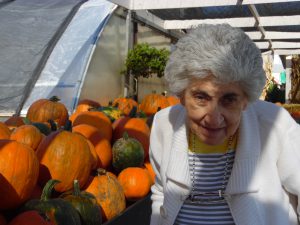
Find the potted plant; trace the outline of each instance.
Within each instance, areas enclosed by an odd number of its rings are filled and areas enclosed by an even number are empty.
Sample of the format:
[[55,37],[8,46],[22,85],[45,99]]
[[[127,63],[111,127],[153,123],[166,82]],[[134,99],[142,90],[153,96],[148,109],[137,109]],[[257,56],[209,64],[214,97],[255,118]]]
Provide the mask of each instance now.
[[146,43],[141,43],[134,46],[134,48],[129,51],[125,63],[125,68],[121,73],[128,76],[133,76],[133,80],[137,83],[134,86],[134,92],[133,96],[137,94],[137,86],[138,78],[141,77],[148,78],[154,75],[161,78],[164,74],[164,70],[170,53],[167,49],[163,48],[164,49],[159,49],[152,47]]

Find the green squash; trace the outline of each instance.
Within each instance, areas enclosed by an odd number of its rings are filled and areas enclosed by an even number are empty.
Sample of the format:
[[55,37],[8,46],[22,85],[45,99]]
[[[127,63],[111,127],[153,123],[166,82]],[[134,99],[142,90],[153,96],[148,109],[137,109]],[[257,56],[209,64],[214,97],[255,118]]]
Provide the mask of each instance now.
[[50,199],[51,192],[56,184],[60,181],[51,179],[47,183],[44,188],[40,200],[38,199],[29,200],[29,201],[25,203],[23,210],[25,211],[34,210],[39,212],[43,217],[57,225],[81,225],[80,217],[78,213],[71,203],[61,198],[56,198]]
[[144,152],[142,144],[136,139],[135,138],[131,138],[129,137],[127,132],[124,132],[123,137],[115,141],[112,148],[113,159],[112,162],[113,168],[118,172],[128,167],[142,167],[144,162]]
[[102,224],[102,220],[101,209],[99,205],[98,205],[95,197],[91,194],[80,190],[79,184],[78,180],[74,180],[74,188],[72,193],[68,192],[63,193],[60,197],[70,202],[80,215],[82,225],[98,225]]

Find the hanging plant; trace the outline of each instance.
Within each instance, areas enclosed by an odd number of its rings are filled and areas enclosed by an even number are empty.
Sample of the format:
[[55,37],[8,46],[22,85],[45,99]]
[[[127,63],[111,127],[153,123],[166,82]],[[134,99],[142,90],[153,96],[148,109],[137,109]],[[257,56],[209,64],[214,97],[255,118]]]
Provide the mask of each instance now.
[[125,64],[125,70],[121,73],[126,74],[130,73],[132,75],[137,78],[139,77],[143,77],[147,78],[153,75],[156,75],[161,78],[164,74],[164,70],[169,56],[169,51],[164,48],[162,49],[158,49],[150,46],[146,43],[136,44],[133,49],[128,52],[127,58]]

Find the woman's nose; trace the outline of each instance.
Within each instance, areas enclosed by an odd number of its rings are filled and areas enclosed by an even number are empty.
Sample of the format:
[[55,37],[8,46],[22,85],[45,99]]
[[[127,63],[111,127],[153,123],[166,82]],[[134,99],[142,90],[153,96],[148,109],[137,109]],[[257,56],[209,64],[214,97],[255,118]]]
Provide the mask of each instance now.
[[205,123],[205,125],[211,128],[219,128],[222,124],[223,126],[224,118],[224,117],[219,106],[217,105],[212,105],[207,112],[204,119]]

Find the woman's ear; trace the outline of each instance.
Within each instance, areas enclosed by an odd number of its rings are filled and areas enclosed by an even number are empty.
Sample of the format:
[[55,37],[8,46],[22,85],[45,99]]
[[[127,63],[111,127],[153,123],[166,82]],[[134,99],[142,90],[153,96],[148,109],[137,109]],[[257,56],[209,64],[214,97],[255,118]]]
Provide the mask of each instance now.
[[185,103],[185,95],[183,91],[180,95],[179,100],[180,98],[180,102],[184,107]]

